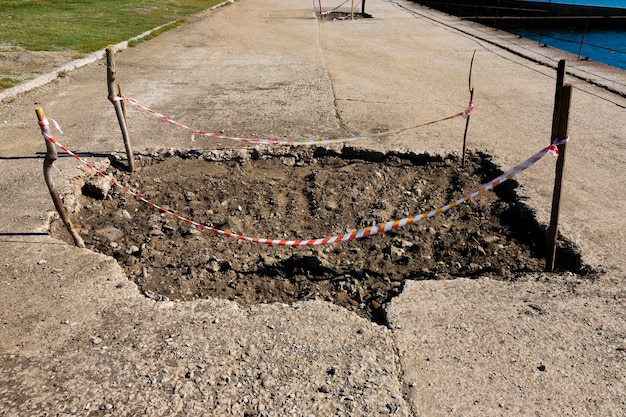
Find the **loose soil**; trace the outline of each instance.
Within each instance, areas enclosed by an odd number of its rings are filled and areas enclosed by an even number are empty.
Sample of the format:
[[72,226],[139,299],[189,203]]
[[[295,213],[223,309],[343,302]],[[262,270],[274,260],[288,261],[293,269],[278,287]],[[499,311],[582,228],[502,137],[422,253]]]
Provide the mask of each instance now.
[[[330,301],[377,321],[384,322],[384,303],[400,292],[403,280],[450,279],[457,277],[487,277],[512,281],[524,274],[543,271],[543,231],[527,208],[517,200],[514,180],[439,216],[392,232],[360,240],[315,247],[279,247],[254,244],[204,231],[150,207],[119,188],[108,189],[109,183],[96,175],[82,187],[81,208],[73,217],[88,248],[115,257],[145,294],[156,299],[188,300],[206,297],[227,298],[245,306],[252,304],[317,299]],[[165,151],[137,157],[138,172],[128,174],[117,160],[113,160],[113,177],[155,203],[200,223],[249,236],[282,239],[307,239],[338,235],[376,223],[408,217],[440,207],[460,197],[501,173],[483,153],[470,154],[463,169],[458,157],[398,152],[383,153],[351,148],[338,151],[319,147],[315,150],[272,152],[246,149],[206,152]],[[583,273],[579,256],[566,241],[558,251],[559,269]],[[59,222],[52,229],[69,240]]]

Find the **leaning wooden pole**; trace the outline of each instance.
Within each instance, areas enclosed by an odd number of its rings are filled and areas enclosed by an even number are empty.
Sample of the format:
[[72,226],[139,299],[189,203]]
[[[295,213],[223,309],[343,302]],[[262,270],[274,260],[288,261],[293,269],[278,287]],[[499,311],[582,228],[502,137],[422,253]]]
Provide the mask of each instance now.
[[[557,243],[559,212],[566,151],[566,143],[558,145],[559,155],[557,161],[555,171],[555,179],[552,203],[550,223],[547,232],[547,241],[545,271],[553,272],[555,266],[556,249]],[[565,70],[565,60],[559,62],[557,78],[557,90],[555,94],[555,107],[553,119],[552,134],[552,140],[558,139],[563,140],[567,138],[568,134],[569,111],[571,101],[572,89],[572,85],[563,85]]]
[[132,149],[130,142],[123,109],[120,101],[115,99],[117,95],[114,86],[116,72],[114,56],[115,53],[113,44],[106,47],[107,67],[108,96],[114,106],[116,114],[123,138],[128,161],[128,170],[133,173],[134,169],[134,159]]
[[80,236],[75,230],[68,216],[65,208],[57,191],[51,171],[54,163],[58,158],[55,146],[50,141],[51,136],[48,121],[42,108],[37,108],[36,112],[41,130],[45,140],[46,148],[46,154],[44,158],[43,168],[44,178],[46,183],[55,207],[69,233],[72,237],[76,246],[83,248],[85,247],[84,242]]

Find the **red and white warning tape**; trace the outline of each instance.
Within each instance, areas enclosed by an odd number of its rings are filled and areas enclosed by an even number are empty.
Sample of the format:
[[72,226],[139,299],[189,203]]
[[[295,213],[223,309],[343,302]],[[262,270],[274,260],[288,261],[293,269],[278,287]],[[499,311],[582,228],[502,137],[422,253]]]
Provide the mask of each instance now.
[[[549,152],[558,157],[558,146],[568,141],[569,137],[563,140],[556,140],[549,146],[543,149],[510,170],[476,189],[476,190],[444,206],[426,213],[397,220],[390,221],[363,228],[353,232],[329,237],[304,240],[271,239],[245,236],[232,232],[218,229],[186,218],[175,212],[158,205],[122,185],[114,178],[102,172],[84,160],[47,134],[43,133],[44,139],[52,143],[96,173],[135,198],[160,211],[193,226],[225,236],[254,243],[283,246],[310,246],[336,243],[359,239],[398,229],[442,213],[454,207],[458,206],[514,177],[533,165]],[[48,124],[47,120],[39,122],[41,127]]]
[[237,141],[247,143],[273,145],[302,146],[323,145],[350,142],[361,140],[365,140],[387,136],[449,120],[459,117],[466,118],[470,115],[474,108],[474,101],[470,102],[465,110],[456,114],[439,119],[409,127],[390,130],[382,132],[359,136],[319,140],[287,141],[236,137],[194,129],[174,120],[167,116],[157,112],[141,104],[135,99],[127,97],[122,97],[114,96],[109,98],[110,101],[124,101],[129,103],[136,107],[144,110],[150,114],[184,129],[191,131],[193,141],[196,135],[211,137],[211,138]]

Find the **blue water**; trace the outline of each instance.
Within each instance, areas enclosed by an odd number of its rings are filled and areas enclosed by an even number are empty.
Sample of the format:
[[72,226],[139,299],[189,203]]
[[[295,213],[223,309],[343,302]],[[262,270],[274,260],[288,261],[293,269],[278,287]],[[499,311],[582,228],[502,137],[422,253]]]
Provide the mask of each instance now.
[[[584,27],[577,30],[545,30],[541,33],[537,31],[517,31],[520,36],[537,41],[555,48],[561,49],[579,55],[581,59],[587,57],[591,60],[604,63],[621,69],[626,70],[626,27],[621,31],[590,31],[585,34]],[[594,6],[626,8],[626,0],[553,0],[552,3],[578,4]]]
[[[602,7],[609,7],[626,8],[626,0],[551,0],[552,3],[570,4],[583,5],[588,5]],[[538,1],[545,2],[549,2],[549,0],[535,0]]]

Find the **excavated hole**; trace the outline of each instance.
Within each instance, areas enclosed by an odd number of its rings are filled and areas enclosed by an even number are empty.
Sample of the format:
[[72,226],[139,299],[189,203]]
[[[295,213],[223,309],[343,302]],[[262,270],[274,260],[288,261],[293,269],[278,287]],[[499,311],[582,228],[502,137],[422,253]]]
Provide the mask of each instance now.
[[316,15],[318,19],[327,21],[331,21],[352,20],[352,16],[355,20],[362,19],[366,19],[373,18],[373,16],[367,13],[354,12],[354,15],[349,11],[342,11],[336,10],[338,11],[333,11],[325,12],[322,14],[316,11]]
[[[400,292],[404,280],[441,279],[486,277],[510,281],[530,272],[542,272],[544,265],[544,227],[538,224],[530,210],[516,198],[514,180],[444,213],[398,230],[360,240],[315,247],[283,247],[249,243],[199,229],[151,207],[119,189],[96,175],[87,179],[73,220],[89,249],[115,257],[145,294],[156,299],[187,300],[210,297],[227,298],[245,306],[261,303],[322,299],[333,302],[379,323],[384,323],[384,304]],[[404,218],[440,207],[460,197],[501,173],[484,153],[470,153],[463,170],[456,155],[442,156],[401,151],[385,153],[346,147],[339,151],[323,148],[300,150],[237,149],[212,151],[165,151],[137,157],[137,172],[127,173],[114,159],[110,172],[117,180],[153,202],[203,224],[249,236],[282,239],[306,239],[338,235],[379,222]],[[582,274],[589,273],[573,245],[561,238],[557,254],[558,270]],[[53,223],[53,234],[70,241],[60,222]]]

